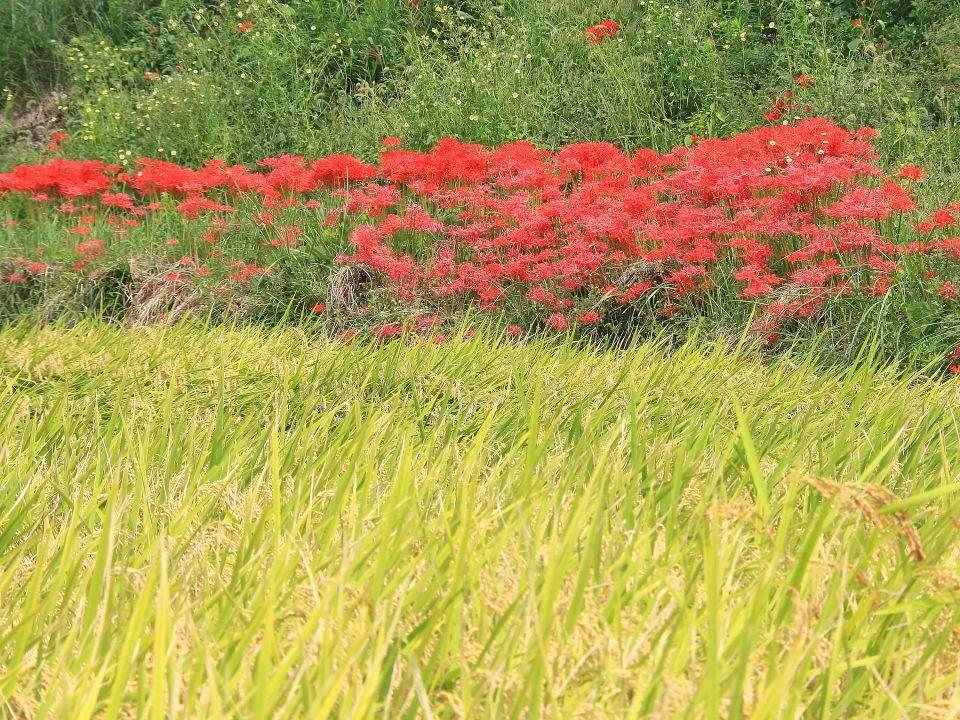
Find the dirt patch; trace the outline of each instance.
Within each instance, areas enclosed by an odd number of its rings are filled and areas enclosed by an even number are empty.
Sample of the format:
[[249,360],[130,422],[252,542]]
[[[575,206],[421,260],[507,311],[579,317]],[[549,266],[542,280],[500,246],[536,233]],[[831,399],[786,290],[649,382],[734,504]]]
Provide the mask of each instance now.
[[39,97],[34,97],[18,102],[14,108],[9,125],[10,141],[13,146],[27,148],[41,146],[45,146],[54,132],[63,131],[65,126],[65,118],[60,109],[67,97],[65,92],[58,90],[52,90]]

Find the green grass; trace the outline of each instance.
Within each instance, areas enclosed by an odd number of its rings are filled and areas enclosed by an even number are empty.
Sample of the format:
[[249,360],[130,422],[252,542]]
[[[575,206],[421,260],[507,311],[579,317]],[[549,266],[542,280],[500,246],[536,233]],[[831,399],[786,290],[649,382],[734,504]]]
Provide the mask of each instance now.
[[[78,35],[95,34],[116,42],[126,41],[141,28],[143,12],[159,3],[155,0],[7,0],[0,11],[0,87],[13,90],[37,92],[64,80],[62,63],[58,57],[58,44]],[[170,0],[164,0],[162,4],[171,5]]]
[[144,717],[469,717],[948,717],[960,704],[960,555],[956,519],[960,504],[960,380],[938,383],[864,365],[825,372],[787,356],[767,366],[716,346],[687,345],[669,356],[648,344],[614,355],[553,343],[509,345],[482,337],[436,345],[340,346],[295,330],[155,326],[127,331],[87,322],[71,329],[14,327],[0,331],[0,716],[33,718]]
[[[314,155],[343,151],[372,155],[383,135],[401,135],[411,147],[427,147],[444,135],[489,144],[525,138],[552,147],[575,140],[607,140],[627,147],[650,146],[665,150],[691,137],[729,134],[758,124],[775,95],[788,89],[795,73],[812,73],[819,80],[809,100],[817,111],[853,128],[866,123],[884,130],[884,154],[895,163],[921,162],[949,182],[958,171],[955,135],[960,68],[960,9],[939,0],[870,0],[779,0],[775,2],[635,0],[454,0],[414,3],[403,0],[14,0],[9,10],[0,11],[0,90],[8,88],[20,106],[52,84],[69,91],[64,113],[72,155],[127,162],[137,154],[168,157],[195,164],[214,156],[244,163],[283,153]],[[594,47],[584,40],[583,28],[604,18],[618,19],[623,29],[615,40]],[[6,149],[0,121],[0,158],[19,155]],[[235,30],[240,22],[255,23],[248,33]]]

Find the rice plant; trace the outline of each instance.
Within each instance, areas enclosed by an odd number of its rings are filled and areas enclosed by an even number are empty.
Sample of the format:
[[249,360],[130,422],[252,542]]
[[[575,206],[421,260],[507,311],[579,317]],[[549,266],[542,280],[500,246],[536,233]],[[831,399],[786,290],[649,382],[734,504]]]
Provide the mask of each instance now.
[[85,321],[71,328],[15,326],[0,331],[0,714],[12,718],[327,718],[953,717],[960,706],[959,379],[937,382],[869,363],[827,371],[788,355],[766,365],[717,345],[692,342],[669,354],[655,344],[637,344],[621,353],[593,351],[554,339],[515,344],[483,332],[447,342],[336,343],[292,329],[152,325],[131,331]]

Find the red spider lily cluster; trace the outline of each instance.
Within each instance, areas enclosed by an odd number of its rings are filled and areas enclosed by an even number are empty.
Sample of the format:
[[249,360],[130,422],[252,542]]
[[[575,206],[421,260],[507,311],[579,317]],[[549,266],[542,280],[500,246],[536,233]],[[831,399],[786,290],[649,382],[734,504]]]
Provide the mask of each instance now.
[[[795,123],[762,127],[724,139],[702,139],[662,154],[646,148],[630,153],[605,142],[571,143],[555,153],[522,141],[491,148],[447,138],[426,153],[404,149],[399,138],[387,138],[376,165],[342,153],[310,161],[298,155],[267,158],[255,170],[214,160],[196,170],[163,160],[141,159],[133,171],[96,161],[57,159],[0,174],[0,195],[25,196],[73,218],[67,232],[77,236],[73,270],[82,271],[109,251],[109,241],[91,236],[95,220],[106,218],[111,234],[121,237],[152,214],[176,211],[188,222],[205,224],[195,255],[182,258],[170,279],[182,283],[209,274],[204,262],[219,255],[218,240],[225,231],[246,224],[269,230],[272,239],[262,244],[284,252],[311,242],[297,224],[282,225],[277,218],[289,207],[316,216],[322,225],[348,228],[351,251],[336,258],[341,264],[362,266],[392,289],[396,299],[411,306],[448,311],[468,304],[488,311],[536,311],[543,326],[558,330],[601,322],[624,307],[641,303],[664,316],[692,311],[721,284],[741,301],[757,305],[753,329],[773,344],[785,328],[822,315],[830,303],[858,297],[867,300],[888,294],[910,267],[926,269],[921,281],[938,303],[958,303],[960,238],[949,233],[960,221],[960,201],[916,220],[908,185],[923,178],[922,169],[908,166],[893,178],[879,169],[869,127],[851,132],[824,118],[809,118]],[[245,283],[270,273],[269,263],[239,259],[227,268],[227,281]],[[5,280],[17,283],[49,270],[45,262],[16,258]],[[235,212],[235,205],[253,200],[258,210],[251,217]],[[392,323],[377,329],[386,338],[405,329]],[[326,305],[318,302],[312,312],[325,313]]]
[[61,151],[63,143],[69,140],[69,136],[65,133],[58,131],[52,133],[46,148],[48,152],[57,152]]

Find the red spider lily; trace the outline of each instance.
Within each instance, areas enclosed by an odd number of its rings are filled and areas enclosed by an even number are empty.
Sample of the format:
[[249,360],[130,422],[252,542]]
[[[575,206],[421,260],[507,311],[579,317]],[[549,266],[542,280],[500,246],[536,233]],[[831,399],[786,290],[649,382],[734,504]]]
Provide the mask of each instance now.
[[59,152],[61,149],[61,144],[70,139],[68,134],[61,132],[53,132],[45,149],[49,152]]
[[433,327],[440,323],[441,321],[440,317],[436,315],[417,315],[412,320],[414,325],[419,329],[428,329]]
[[[949,360],[960,360],[960,346],[958,346],[944,357]],[[954,362],[949,365],[949,372],[955,375],[960,375],[960,362]]]
[[225,205],[212,200],[200,197],[192,197],[180,203],[177,207],[178,210],[185,218],[194,220],[199,218],[201,211],[220,212],[232,212],[235,210],[230,206]]
[[885,273],[881,273],[876,276],[873,284],[867,289],[867,293],[872,296],[881,297],[888,294],[893,285],[893,277],[890,275]]
[[372,328],[371,332],[375,337],[382,338],[396,337],[403,333],[403,329],[401,325],[397,324],[386,324]]
[[773,104],[768,111],[764,114],[764,118],[771,122],[775,122],[779,120],[787,113],[792,110],[792,106],[789,102],[787,96],[781,96],[776,98]]
[[552,313],[547,320],[548,326],[556,330],[561,330],[565,329],[569,326],[569,322],[565,316],[559,313]]
[[273,239],[267,244],[273,247],[294,247],[299,243],[298,239],[302,232],[301,228],[294,226],[281,228],[281,233],[279,237]]
[[952,281],[943,281],[937,291],[939,296],[945,299],[955,299],[960,297],[960,291]]
[[113,193],[107,192],[100,195],[100,201],[103,206],[120,208],[130,210],[136,210],[133,197],[125,193]]
[[898,174],[898,178],[914,181],[922,180],[926,174],[924,170],[917,166],[904,166]]
[[78,244],[75,248],[75,253],[85,256],[88,258],[96,257],[105,254],[105,242],[101,239],[94,239]]
[[259,265],[255,262],[236,261],[230,264],[230,268],[234,271],[227,276],[228,280],[235,283],[243,283],[255,278],[269,274],[269,268]]
[[254,28],[255,23],[251,21],[246,21],[236,25],[236,30],[244,33],[248,32]]
[[597,45],[606,39],[613,38],[618,32],[620,28],[619,23],[611,19],[607,19],[585,29],[584,33],[590,42]]

